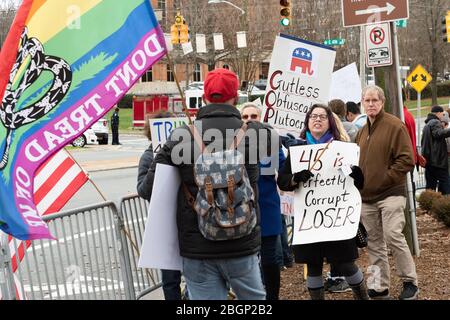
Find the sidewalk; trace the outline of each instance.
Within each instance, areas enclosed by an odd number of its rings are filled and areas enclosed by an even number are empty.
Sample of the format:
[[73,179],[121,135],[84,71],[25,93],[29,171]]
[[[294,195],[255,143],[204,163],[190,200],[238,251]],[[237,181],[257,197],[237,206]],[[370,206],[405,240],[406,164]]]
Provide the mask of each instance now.
[[92,172],[110,170],[138,167],[140,156],[134,157],[129,157],[118,160],[117,159],[111,160],[103,160],[89,161],[81,162],[80,165],[88,172]]

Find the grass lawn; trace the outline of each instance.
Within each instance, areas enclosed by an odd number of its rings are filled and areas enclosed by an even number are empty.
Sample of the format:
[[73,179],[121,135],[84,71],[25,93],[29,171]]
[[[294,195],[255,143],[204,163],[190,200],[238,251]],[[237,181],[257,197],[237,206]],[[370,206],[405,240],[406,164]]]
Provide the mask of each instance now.
[[[421,99],[421,107],[420,109],[421,113],[421,117],[425,117],[430,112],[431,108],[431,98],[427,99]],[[413,114],[414,118],[417,114],[417,100],[411,100],[406,102],[407,109]],[[449,102],[450,104],[450,97],[442,97],[438,98],[438,104],[444,108],[444,110],[448,107],[450,107]]]
[[[132,116],[133,116],[131,107],[128,109],[120,109],[119,114],[119,133],[131,133],[142,132],[139,130],[133,129],[132,120]],[[115,108],[112,108],[105,116],[105,117],[108,121],[109,129],[111,133],[111,130],[110,124],[111,122],[111,117],[113,113]]]

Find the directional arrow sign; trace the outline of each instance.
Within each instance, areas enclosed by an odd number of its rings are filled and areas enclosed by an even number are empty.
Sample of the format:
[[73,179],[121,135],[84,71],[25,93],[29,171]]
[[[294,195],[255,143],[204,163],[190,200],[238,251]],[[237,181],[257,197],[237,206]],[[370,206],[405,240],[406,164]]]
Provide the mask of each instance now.
[[419,93],[421,93],[429,83],[432,79],[431,75],[419,64],[407,78],[408,83]]
[[359,1],[351,0],[341,0],[342,5],[343,23],[345,27],[348,27],[358,25],[365,25],[383,22],[392,21],[403,19],[408,19],[409,15],[409,0],[357,0]]
[[354,13],[357,15],[367,15],[380,13],[385,12],[387,12],[387,15],[389,15],[395,10],[395,6],[394,6],[388,2],[386,3],[386,7],[380,7],[370,8],[363,10],[358,10]]

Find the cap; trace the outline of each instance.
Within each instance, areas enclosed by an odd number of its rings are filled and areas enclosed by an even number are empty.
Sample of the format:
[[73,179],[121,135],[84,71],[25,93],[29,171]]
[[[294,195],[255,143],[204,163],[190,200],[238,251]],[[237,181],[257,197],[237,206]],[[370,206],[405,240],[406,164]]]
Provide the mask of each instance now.
[[204,91],[205,99],[211,102],[222,103],[227,101],[237,96],[238,94],[239,82],[236,74],[229,70],[221,68],[209,72],[206,78],[204,85]]
[[431,110],[432,113],[435,113],[444,112],[444,110],[441,106],[435,105],[437,106],[433,106]]

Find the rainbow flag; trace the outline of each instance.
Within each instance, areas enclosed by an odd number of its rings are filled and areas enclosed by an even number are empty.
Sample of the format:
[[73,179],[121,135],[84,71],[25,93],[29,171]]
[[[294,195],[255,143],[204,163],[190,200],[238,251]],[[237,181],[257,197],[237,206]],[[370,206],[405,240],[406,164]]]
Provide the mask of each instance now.
[[164,36],[148,0],[24,0],[17,13],[15,20],[0,55],[0,229],[21,240],[52,238],[46,224],[41,219],[33,200],[33,178],[38,167],[54,153],[76,138],[106,113],[153,64],[166,54]]

